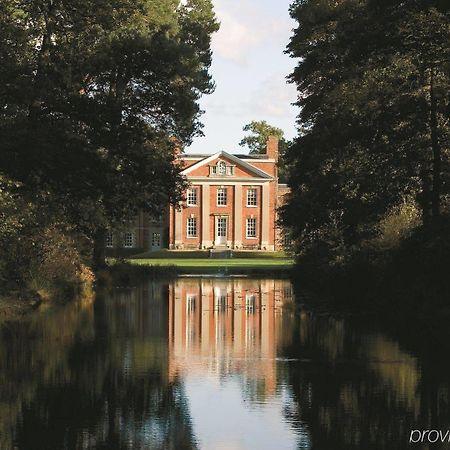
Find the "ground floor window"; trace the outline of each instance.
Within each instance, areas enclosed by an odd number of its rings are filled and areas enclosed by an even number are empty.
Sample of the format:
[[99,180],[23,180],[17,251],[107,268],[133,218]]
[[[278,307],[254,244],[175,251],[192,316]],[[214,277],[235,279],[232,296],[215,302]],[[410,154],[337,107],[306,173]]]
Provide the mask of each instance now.
[[154,232],[156,233],[152,233],[152,241],[151,243],[152,247],[159,248],[161,245],[161,233]]
[[123,244],[124,248],[134,248],[135,246],[135,233],[133,232],[125,232],[123,238]]
[[113,233],[112,231],[108,231],[106,235],[106,247],[109,248],[113,248],[114,242],[114,238]]
[[193,238],[197,237],[197,219],[194,217],[189,217],[187,221],[187,237],[189,238]]
[[256,233],[256,218],[248,218],[246,224],[246,237],[249,238],[256,238],[257,234]]

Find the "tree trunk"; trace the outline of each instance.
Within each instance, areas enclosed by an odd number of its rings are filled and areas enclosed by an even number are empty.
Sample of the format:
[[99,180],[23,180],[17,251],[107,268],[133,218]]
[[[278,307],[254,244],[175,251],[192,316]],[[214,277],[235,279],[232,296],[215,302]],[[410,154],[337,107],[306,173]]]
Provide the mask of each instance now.
[[[424,227],[428,227],[432,221],[431,200],[431,180],[429,174],[429,170],[423,168],[420,173],[421,180],[422,186],[422,191],[418,197],[418,202],[421,208],[422,212],[422,224]],[[423,164],[429,165],[425,161]]]
[[433,221],[436,221],[440,217],[441,209],[441,186],[442,182],[441,179],[442,161],[441,150],[438,137],[437,104],[434,87],[434,71],[432,68],[430,78],[430,122],[431,142],[433,158],[433,168],[432,170],[433,182],[431,198],[432,208],[432,213]]
[[93,266],[94,270],[98,270],[102,269],[106,267],[106,229],[102,228],[97,230],[94,236],[93,262]]

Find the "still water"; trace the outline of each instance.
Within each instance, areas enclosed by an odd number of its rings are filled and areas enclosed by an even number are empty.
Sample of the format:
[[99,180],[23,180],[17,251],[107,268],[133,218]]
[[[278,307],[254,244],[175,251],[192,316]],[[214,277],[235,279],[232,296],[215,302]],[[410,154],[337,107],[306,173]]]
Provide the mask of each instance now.
[[[146,281],[134,288],[117,288],[91,299],[39,310],[24,320],[6,323],[0,326],[0,450],[129,449],[320,449],[377,449],[429,448],[408,442],[410,429],[450,429],[450,371],[437,374],[416,351],[380,329],[371,318],[338,315],[296,302],[290,281],[240,278],[179,278],[171,282]],[[440,443],[430,448],[449,448]]]

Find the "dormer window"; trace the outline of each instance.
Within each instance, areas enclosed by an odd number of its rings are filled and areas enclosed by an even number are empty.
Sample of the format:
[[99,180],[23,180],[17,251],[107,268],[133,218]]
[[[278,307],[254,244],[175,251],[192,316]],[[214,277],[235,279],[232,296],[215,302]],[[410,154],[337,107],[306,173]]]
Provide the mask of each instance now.
[[210,166],[210,176],[233,176],[234,174],[234,170],[235,166],[233,165],[229,165],[224,161],[221,160],[215,165]]
[[227,167],[225,162],[224,161],[220,161],[217,166],[218,170],[217,170],[219,175],[225,175]]

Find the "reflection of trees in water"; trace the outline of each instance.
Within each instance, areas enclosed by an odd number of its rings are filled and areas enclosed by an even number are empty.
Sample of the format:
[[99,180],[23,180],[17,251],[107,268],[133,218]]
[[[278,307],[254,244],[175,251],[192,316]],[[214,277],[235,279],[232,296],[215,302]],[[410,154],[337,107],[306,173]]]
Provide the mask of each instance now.
[[[17,390],[9,398],[1,397],[2,404],[10,408],[8,413],[0,417],[0,426],[7,429],[6,438],[2,438],[2,449],[12,448],[12,433],[18,449],[131,449],[173,449],[196,448],[182,385],[176,379],[168,381],[167,350],[167,318],[163,302],[149,300],[145,287],[129,297],[125,292],[113,299],[98,299],[88,315],[74,313],[73,317],[67,314],[71,307],[64,308],[60,313],[37,321],[38,330],[24,327],[10,337],[13,353],[9,359],[6,355],[1,355],[1,361],[12,361],[5,371],[0,367],[2,381],[8,378]],[[23,357],[23,365],[17,362],[16,355],[22,346],[29,353]],[[17,380],[28,380],[27,370],[39,360],[39,368],[31,372],[29,381],[17,382]],[[154,320],[159,321],[161,326],[155,326]],[[11,415],[12,406],[17,410]]]
[[300,360],[296,370],[290,370],[289,375],[298,407],[287,411],[290,420],[306,422],[311,435],[314,449],[395,449],[407,448],[410,430],[416,428],[431,429],[445,423],[444,429],[448,429],[449,397],[448,388],[444,390],[439,417],[432,425],[429,420],[424,420],[424,413],[429,418],[429,410],[426,405],[431,399],[417,359],[401,349],[399,343],[387,338],[385,334],[365,331],[363,323],[352,323],[348,320],[303,313],[296,324],[295,339],[290,346],[285,347],[284,352],[291,355],[297,355]]
[[[187,449],[196,447],[185,393],[181,382],[182,372],[169,372],[169,359],[174,357],[169,348],[167,290],[156,282],[133,290],[124,290],[108,298],[100,298],[94,303],[77,303],[54,309],[0,329],[0,449],[12,449],[15,440],[17,450],[108,449]],[[238,341],[236,336],[228,342],[218,335],[197,359],[222,377],[239,379],[243,398],[254,408],[257,403],[283,399],[285,420],[298,430],[307,429],[314,449],[377,449],[407,448],[410,428],[448,429],[450,413],[449,366],[442,362],[440,372],[436,370],[436,361],[421,359],[421,364],[394,340],[360,320],[341,319],[309,313],[295,314],[293,310],[284,309],[274,320],[273,337],[262,352],[263,331],[253,335],[242,334],[242,345],[234,348]],[[267,310],[255,308],[243,314],[250,330],[265,330],[259,326]],[[180,348],[180,370],[185,359],[190,363],[187,347]],[[299,436],[299,448],[310,448],[309,437]],[[193,351],[201,351],[194,338],[200,335],[198,329],[189,342]],[[275,291],[275,298],[288,297],[285,288]],[[228,311],[238,317],[238,311]]]
[[24,320],[11,322],[3,325],[0,329],[0,449],[13,449],[13,436],[16,424],[22,420],[23,411],[36,397],[41,384],[63,384],[69,381],[71,377],[68,349],[73,342],[75,335],[80,335],[89,340],[93,336],[92,319],[92,309],[90,303],[77,302],[64,308],[58,308],[43,315],[33,315]]

